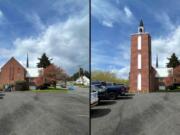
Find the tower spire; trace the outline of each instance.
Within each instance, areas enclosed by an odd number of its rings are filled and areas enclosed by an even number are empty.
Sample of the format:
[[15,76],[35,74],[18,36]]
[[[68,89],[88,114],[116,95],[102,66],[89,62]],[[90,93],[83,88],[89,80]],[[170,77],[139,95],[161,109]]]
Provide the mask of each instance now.
[[156,68],[158,68],[158,54],[156,57]]
[[144,24],[141,18],[138,29],[138,33],[144,33]]
[[141,18],[139,26],[142,27],[144,27],[144,25],[142,20]]
[[29,67],[29,63],[28,54],[27,52],[27,60],[26,67],[28,68]]

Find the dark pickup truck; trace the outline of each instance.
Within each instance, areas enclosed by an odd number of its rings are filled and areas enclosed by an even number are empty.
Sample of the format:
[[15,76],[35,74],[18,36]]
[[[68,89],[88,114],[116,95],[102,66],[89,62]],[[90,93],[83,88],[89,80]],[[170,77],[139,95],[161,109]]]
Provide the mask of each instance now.
[[125,87],[116,85],[117,86],[106,86],[106,93],[103,97],[103,95],[99,95],[100,97],[100,99],[106,99],[113,100],[117,99],[118,96],[126,95],[124,94],[127,93],[127,89],[126,91]]
[[[93,84],[96,88],[98,92],[98,96],[99,100],[110,99],[108,100],[113,100],[117,99],[117,97],[121,95],[125,95],[128,91],[128,87],[125,87],[127,86],[121,84],[117,85],[107,85],[107,84],[103,82],[103,85],[102,83],[98,83],[94,84],[96,83]],[[98,89],[99,87],[99,91]],[[103,89],[105,90],[102,90]]]

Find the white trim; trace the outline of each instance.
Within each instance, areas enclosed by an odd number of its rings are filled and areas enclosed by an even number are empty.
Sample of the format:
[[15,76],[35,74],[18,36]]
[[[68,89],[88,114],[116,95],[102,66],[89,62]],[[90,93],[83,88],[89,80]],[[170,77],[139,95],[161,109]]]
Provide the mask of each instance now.
[[141,69],[142,68],[141,55],[142,54],[138,54],[138,69]]
[[141,35],[138,35],[138,46],[137,44],[138,50],[141,50],[141,44],[142,46],[141,40],[142,42],[141,37]]
[[137,90],[140,91],[141,91],[141,73],[138,73],[137,80]]
[[136,33],[130,34],[131,36],[136,35],[143,35],[148,34],[149,36],[149,33],[148,32],[145,32],[141,33]]

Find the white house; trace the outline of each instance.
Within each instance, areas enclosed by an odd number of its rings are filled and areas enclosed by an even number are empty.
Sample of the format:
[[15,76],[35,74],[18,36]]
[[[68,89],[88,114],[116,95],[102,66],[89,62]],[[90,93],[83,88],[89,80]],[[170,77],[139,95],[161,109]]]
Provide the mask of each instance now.
[[90,83],[89,77],[88,79],[86,76],[82,76],[80,77],[76,80],[76,84],[82,84],[88,86]]

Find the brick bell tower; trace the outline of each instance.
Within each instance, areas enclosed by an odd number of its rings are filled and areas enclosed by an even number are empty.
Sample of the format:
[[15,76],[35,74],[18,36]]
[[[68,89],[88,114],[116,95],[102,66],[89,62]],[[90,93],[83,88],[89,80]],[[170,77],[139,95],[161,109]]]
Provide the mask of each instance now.
[[140,92],[145,93],[150,91],[151,84],[150,83],[151,77],[150,79],[151,63],[151,38],[149,34],[145,32],[144,27],[143,21],[141,19],[138,29],[138,33],[136,33],[131,35],[131,54],[130,73],[130,92],[133,93]]

